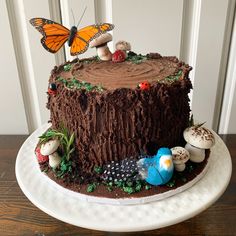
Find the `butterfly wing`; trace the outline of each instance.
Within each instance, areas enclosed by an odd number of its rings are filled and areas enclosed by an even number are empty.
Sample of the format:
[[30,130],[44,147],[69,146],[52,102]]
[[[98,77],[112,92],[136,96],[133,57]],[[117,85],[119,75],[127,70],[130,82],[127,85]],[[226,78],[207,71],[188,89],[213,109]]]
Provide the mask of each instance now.
[[88,48],[88,45],[90,41],[102,34],[113,29],[114,27],[114,25],[113,24],[105,23],[103,24],[101,24],[91,25],[83,28],[78,31],[77,32],[75,37],[71,46],[71,50],[70,51],[72,56],[73,56],[84,53]]
[[64,44],[68,39],[69,37],[70,32],[66,27],[62,26],[62,25],[50,20],[42,18],[34,18],[30,20],[30,22],[43,36],[44,37],[40,40],[44,48],[48,51],[52,53],[56,53]]
[[84,53],[86,50],[87,52],[88,47],[88,43],[84,40],[81,38],[76,36],[73,41],[73,42],[71,46],[70,53],[72,56],[76,56],[76,55]]
[[106,33],[106,32],[111,30],[115,27],[114,26],[113,24],[103,23],[105,24],[100,24],[92,25],[85,27],[81,29],[77,32],[77,36],[83,39],[88,43],[101,34]]

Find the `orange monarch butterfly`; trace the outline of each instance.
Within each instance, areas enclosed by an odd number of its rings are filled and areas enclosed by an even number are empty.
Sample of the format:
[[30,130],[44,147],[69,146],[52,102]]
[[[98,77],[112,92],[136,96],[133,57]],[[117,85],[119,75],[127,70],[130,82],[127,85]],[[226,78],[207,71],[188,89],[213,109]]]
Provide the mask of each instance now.
[[73,25],[70,30],[62,25],[51,20],[46,19],[42,18],[34,18],[29,21],[43,36],[41,42],[44,48],[48,51],[52,53],[56,53],[64,44],[67,40],[70,48],[70,54],[73,56],[84,53],[88,48],[90,40],[91,42],[95,38],[104,33],[113,29],[115,25],[107,23],[91,25],[83,28],[77,31],[77,27]]

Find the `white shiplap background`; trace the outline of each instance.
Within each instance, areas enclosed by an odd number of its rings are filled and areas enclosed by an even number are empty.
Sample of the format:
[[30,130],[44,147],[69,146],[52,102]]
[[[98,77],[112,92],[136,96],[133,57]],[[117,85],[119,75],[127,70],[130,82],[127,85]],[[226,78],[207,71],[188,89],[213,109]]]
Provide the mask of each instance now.
[[[113,35],[114,40],[110,47],[112,51],[114,43],[121,39],[128,41],[132,44],[132,49],[138,53],[158,52],[164,55],[176,55],[194,67],[191,76],[194,88],[191,98],[192,109],[196,120],[207,122],[207,126],[220,133],[236,133],[236,125],[234,121],[236,117],[236,67],[235,62],[236,56],[236,27],[234,23],[235,15],[235,0],[110,0],[42,0],[38,1],[26,0],[0,0],[0,29],[1,34],[0,49],[1,80],[0,93],[0,134],[27,134],[31,132],[49,119],[49,114],[45,106],[49,74],[54,65],[72,59],[67,47],[55,55],[48,53],[40,44],[41,35],[29,24],[29,19],[36,17],[45,17],[61,23],[69,28],[74,24],[71,10],[72,8],[77,22],[86,5],[87,10],[80,27],[95,23],[108,22],[115,24]],[[95,54],[95,50],[89,49],[83,56],[91,56]]]

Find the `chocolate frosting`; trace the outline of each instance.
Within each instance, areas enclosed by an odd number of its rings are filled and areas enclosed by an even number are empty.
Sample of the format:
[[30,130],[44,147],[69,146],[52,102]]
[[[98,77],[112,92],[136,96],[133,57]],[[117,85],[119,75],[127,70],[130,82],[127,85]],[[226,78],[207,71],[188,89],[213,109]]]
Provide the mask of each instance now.
[[[71,133],[75,133],[76,151],[82,169],[88,173],[92,173],[94,166],[100,166],[113,160],[120,160],[129,157],[138,157],[142,151],[152,154],[161,146],[171,147],[183,144],[183,130],[188,126],[190,109],[188,94],[192,86],[188,78],[188,74],[191,68],[178,61],[175,57],[163,57],[156,59],[149,59],[139,64],[132,64],[132,62],[125,62],[115,64],[111,62],[98,62],[93,60],[89,63],[81,61],[79,62],[74,61],[72,70],[69,73],[62,70],[63,66],[55,67],[49,81],[57,84],[57,95],[48,97],[48,102],[47,106],[51,114],[52,128],[58,128],[62,123]],[[67,79],[74,75],[77,79],[86,81],[96,85],[101,84],[107,89],[104,92],[88,91],[81,89],[69,89],[56,79],[60,76]],[[172,75],[181,69],[184,74],[177,80],[171,83],[162,83],[166,76]],[[150,90],[144,91],[137,88],[137,84],[147,79],[151,84]]]
[[121,63],[113,63],[109,61],[105,61],[93,62],[89,64],[85,64],[83,70],[76,70],[73,74],[75,77],[88,82],[95,85],[99,84],[103,87],[108,89],[127,88],[136,88],[138,84],[146,80],[152,84],[166,77],[175,73],[179,70],[179,66],[175,63],[164,58],[160,60],[150,59],[138,64],[128,61]]

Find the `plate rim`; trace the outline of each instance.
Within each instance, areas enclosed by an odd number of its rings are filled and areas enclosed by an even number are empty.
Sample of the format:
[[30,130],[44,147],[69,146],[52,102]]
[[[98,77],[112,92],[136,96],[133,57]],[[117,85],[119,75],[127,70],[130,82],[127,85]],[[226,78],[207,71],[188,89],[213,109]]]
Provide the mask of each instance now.
[[[27,188],[24,183],[24,182],[21,178],[20,174],[19,163],[21,153],[28,144],[29,140],[30,140],[41,130],[45,127],[46,128],[49,124],[44,124],[32,133],[25,141],[22,145],[17,155],[15,166],[15,172],[17,181],[21,189],[27,198],[36,206],[40,209],[53,217],[62,221],[76,226],[97,230],[103,231],[124,232],[129,232],[149,230],[155,229],[172,225],[193,217],[203,211],[211,205],[223,194],[227,187],[229,183],[231,177],[232,171],[232,164],[229,152],[226,146],[220,137],[216,134],[215,134],[225,149],[227,158],[229,158],[230,160],[228,168],[228,174],[223,186],[218,193],[207,202],[206,201],[204,207],[200,207],[196,210],[192,212],[191,210],[183,215],[173,219],[165,222],[160,225],[154,223],[143,225],[137,225],[134,227],[128,226],[124,226],[120,227],[119,225],[113,225],[111,226],[108,224],[105,229],[104,226],[95,223],[94,221],[91,226],[91,223],[79,222],[79,224],[72,220],[67,219],[61,216],[56,213],[55,209],[50,209],[46,206],[44,206],[42,202],[38,202]],[[140,203],[133,206],[140,206],[155,203],[155,202],[144,203]],[[97,204],[105,206],[110,206],[110,204],[92,203],[93,204]],[[114,205],[112,206],[121,207],[125,207],[125,205]],[[173,198],[180,193],[175,194],[169,198]],[[195,186],[202,180],[198,180],[194,185]],[[193,187],[190,187],[183,192],[190,190]],[[157,201],[165,201],[166,198],[162,199]],[[131,204],[127,206],[132,206]],[[56,184],[52,179],[52,181]],[[63,188],[62,186],[59,187]]]

